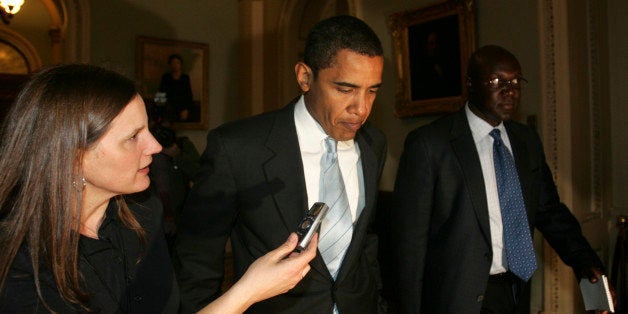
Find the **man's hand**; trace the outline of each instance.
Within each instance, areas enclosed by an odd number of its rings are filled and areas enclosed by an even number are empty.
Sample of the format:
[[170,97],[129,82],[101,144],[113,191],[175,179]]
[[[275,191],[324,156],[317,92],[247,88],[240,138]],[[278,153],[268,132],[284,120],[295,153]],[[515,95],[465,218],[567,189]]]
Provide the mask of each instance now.
[[[598,268],[596,267],[589,267],[591,268],[586,268],[581,270],[581,276],[588,279],[591,283],[597,283],[600,279],[601,281],[601,276],[605,274]],[[615,306],[617,305],[617,301],[615,295],[615,291],[612,285],[609,282],[609,291],[610,289],[613,305]],[[606,311],[601,311],[597,310],[599,311],[590,311],[591,313],[602,314],[609,314],[612,312]]]

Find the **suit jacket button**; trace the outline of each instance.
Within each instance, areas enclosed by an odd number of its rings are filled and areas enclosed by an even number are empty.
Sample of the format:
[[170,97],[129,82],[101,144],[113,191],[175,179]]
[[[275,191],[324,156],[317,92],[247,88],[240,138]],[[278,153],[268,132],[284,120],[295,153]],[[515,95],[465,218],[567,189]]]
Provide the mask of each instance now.
[[477,302],[483,302],[484,298],[484,295],[479,295],[477,298]]

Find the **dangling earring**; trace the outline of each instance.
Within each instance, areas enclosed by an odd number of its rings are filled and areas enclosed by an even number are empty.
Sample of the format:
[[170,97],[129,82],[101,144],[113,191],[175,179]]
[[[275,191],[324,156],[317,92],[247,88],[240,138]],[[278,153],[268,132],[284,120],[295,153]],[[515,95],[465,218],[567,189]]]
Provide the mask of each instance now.
[[86,185],[86,181],[84,177],[81,177],[80,181],[82,182],[78,183],[75,181],[72,182],[72,184],[78,191],[82,191]]

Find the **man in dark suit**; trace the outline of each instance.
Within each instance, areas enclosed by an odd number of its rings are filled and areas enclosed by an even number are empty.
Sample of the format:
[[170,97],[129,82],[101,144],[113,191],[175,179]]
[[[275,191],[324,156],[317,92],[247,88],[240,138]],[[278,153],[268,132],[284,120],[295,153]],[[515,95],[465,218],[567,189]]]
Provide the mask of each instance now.
[[[411,132],[406,140],[397,175],[392,213],[392,235],[399,310],[403,313],[529,313],[529,279],[536,267],[531,235],[535,228],[540,230],[565,263],[572,267],[579,278],[588,278],[594,283],[602,273],[603,265],[582,234],[579,223],[560,200],[537,133],[531,128],[511,120],[519,104],[522,86],[525,82],[519,62],[513,54],[498,46],[483,46],[472,55],[467,69],[469,98],[462,110]],[[515,187],[506,189],[500,180],[506,176],[493,165],[501,162],[496,154],[504,148],[492,148],[501,144],[507,148],[513,171],[507,178],[515,180]],[[522,252],[527,251],[509,244],[512,238],[528,246],[529,259]],[[520,210],[520,218],[516,223],[507,219],[517,206]],[[517,195],[520,200],[505,204],[505,196]],[[520,193],[505,193],[517,189]],[[517,231],[523,236],[514,237]],[[523,264],[526,271],[519,271]]]
[[[178,275],[185,311],[194,311],[218,296],[224,273],[224,247],[230,236],[236,278],[240,277],[254,260],[280,245],[296,227],[312,204],[322,200],[321,161],[327,149],[325,144],[328,137],[337,142],[338,160],[349,206],[351,235],[348,247],[339,257],[339,266],[330,271],[321,252],[310,264],[312,269],[296,287],[284,294],[252,306],[249,311],[256,313],[378,313],[380,305],[381,280],[377,258],[377,239],[372,229],[378,185],[386,154],[386,140],[382,132],[366,122],[381,82],[383,67],[383,51],[377,35],[361,20],[348,16],[337,16],[319,22],[308,35],[303,62],[298,62],[295,67],[296,80],[304,94],[282,109],[224,125],[208,133],[206,149],[201,158],[202,165],[182,215],[177,248]],[[327,238],[322,230],[318,249]]]

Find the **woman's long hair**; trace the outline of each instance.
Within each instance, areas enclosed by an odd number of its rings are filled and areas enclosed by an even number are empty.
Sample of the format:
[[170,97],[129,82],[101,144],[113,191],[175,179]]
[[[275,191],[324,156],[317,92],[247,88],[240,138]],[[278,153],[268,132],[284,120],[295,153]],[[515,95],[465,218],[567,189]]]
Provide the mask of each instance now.
[[[78,267],[78,250],[82,195],[82,161],[84,152],[92,147],[107,131],[112,121],[125,107],[137,93],[134,83],[118,73],[95,66],[79,64],[52,67],[35,74],[23,88],[9,112],[2,127],[0,145],[0,218],[0,251],[4,257],[0,261],[0,292],[2,290],[13,261],[21,245],[27,245],[34,273],[34,281],[40,301],[47,307],[41,293],[39,274],[42,264],[51,271],[61,296],[68,302],[86,310],[90,296],[82,289]],[[139,237],[143,239],[144,233],[121,196],[117,196],[118,214],[125,225],[137,232]]]

